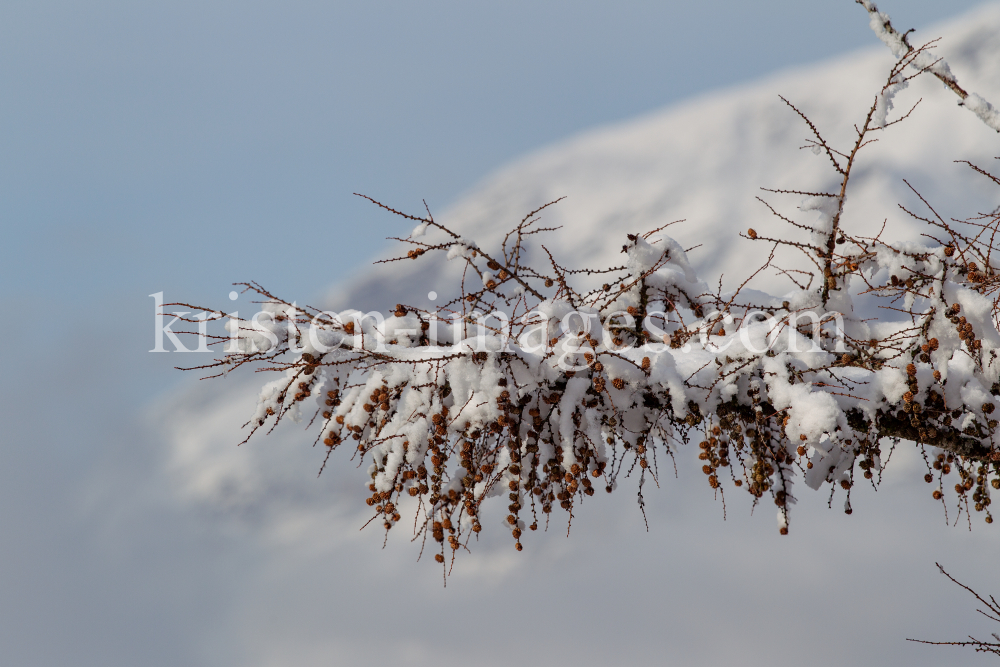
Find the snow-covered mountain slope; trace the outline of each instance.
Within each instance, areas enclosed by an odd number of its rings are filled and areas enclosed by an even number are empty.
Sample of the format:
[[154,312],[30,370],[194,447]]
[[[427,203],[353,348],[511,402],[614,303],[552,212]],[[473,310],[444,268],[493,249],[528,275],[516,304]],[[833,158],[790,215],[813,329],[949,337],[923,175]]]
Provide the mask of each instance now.
[[[566,263],[574,266],[615,265],[626,233],[645,231],[682,218],[669,232],[687,247],[701,245],[689,255],[710,285],[721,272],[726,286],[735,286],[761,263],[763,247],[737,237],[750,226],[767,235],[789,234],[790,227],[776,220],[756,198],[759,194],[792,214],[801,198],[760,192],[762,187],[816,191],[831,188],[837,179],[826,158],[800,149],[810,131],[778,96],[783,95],[809,116],[833,144],[849,148],[855,123],[863,121],[893,62],[890,52],[877,42],[870,49],[818,65],[788,71],[759,82],[703,96],[633,121],[595,130],[530,155],[493,175],[438,218],[486,248],[497,245],[507,229],[540,204],[563,196],[567,199],[544,212],[545,225],[562,225],[545,243]],[[848,192],[844,228],[863,234],[876,232],[886,219],[888,237],[916,237],[924,230],[899,210],[898,202],[920,211],[919,201],[902,180],[907,179],[945,216],[963,218],[1000,205],[1000,192],[953,161],[965,159],[993,168],[1000,153],[1000,136],[956,104],[957,98],[931,77],[922,77],[896,98],[893,119],[923,97],[910,119],[887,130],[878,142],[866,148]],[[300,484],[316,471],[323,452],[308,447],[300,428],[285,424],[272,438],[257,437],[237,454],[223,443],[239,441],[238,427],[252,412],[256,379],[228,378],[178,396],[165,429],[172,444],[173,467],[185,496],[216,507],[275,511],[289,502],[298,509],[317,500],[316,490],[306,494]],[[443,297],[456,292],[455,265],[425,260],[374,266],[361,272],[353,283],[332,288],[327,303],[332,307],[391,308],[397,301],[428,308],[430,289]],[[941,36],[940,50],[962,83],[1000,104],[1000,5],[993,4],[949,24],[910,37],[916,43]],[[776,275],[763,275],[755,286],[780,291],[787,285]],[[400,221],[386,214],[388,233],[406,235]]]
[[[799,148],[810,135],[808,128],[778,97],[783,96],[810,117],[833,144],[849,150],[855,123],[861,123],[887,76],[893,56],[873,38],[873,48],[818,65],[787,71],[758,82],[701,96],[633,121],[594,130],[525,157],[495,173],[438,218],[485,248],[496,246],[504,233],[535,207],[562,196],[566,199],[543,213],[544,223],[563,227],[544,242],[570,266],[620,264],[619,251],[626,233],[649,230],[674,220],[685,219],[668,231],[686,247],[702,245],[690,255],[703,278],[714,284],[720,272],[731,287],[760,263],[756,255],[766,249],[735,236],[749,227],[787,236],[791,228],[777,221],[755,197],[759,195],[791,214],[802,198],[761,193],[761,187],[816,191],[830,188],[837,180],[827,158]],[[962,218],[1000,205],[1000,195],[953,160],[967,160],[991,167],[1000,152],[1000,136],[957,104],[958,98],[928,75],[897,96],[890,121],[923,98],[909,119],[885,131],[877,143],[865,148],[848,192],[844,223],[847,230],[863,233],[887,220],[889,237],[913,237],[924,230],[896,208],[900,202],[919,210],[919,202],[902,180],[907,178],[944,216]],[[954,22],[911,35],[914,45],[940,36],[939,49],[963,84],[1000,105],[1000,5],[989,5]],[[428,308],[427,291],[454,294],[454,276],[425,258],[388,267],[379,265],[361,273],[353,283],[332,288],[329,305],[385,309],[400,301]],[[410,231],[386,214],[386,228],[394,234]],[[781,290],[786,283],[766,276],[758,286]],[[404,209],[404,202],[385,202]]]

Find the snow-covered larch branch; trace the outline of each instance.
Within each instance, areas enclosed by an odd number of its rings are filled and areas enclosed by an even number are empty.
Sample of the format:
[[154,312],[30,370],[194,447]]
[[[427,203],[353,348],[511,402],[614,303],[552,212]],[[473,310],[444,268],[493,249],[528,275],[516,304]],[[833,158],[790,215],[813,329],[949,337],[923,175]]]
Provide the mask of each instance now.
[[[945,59],[926,51],[912,60],[911,67],[931,73],[962,99],[961,104],[971,111],[988,126],[1000,133],[1000,110],[976,93],[967,91],[960,85]],[[897,59],[904,59],[914,48],[908,42],[908,33],[900,33],[892,26],[890,18],[886,13],[880,11],[872,0],[855,0],[864,7],[870,16],[870,27],[882,42],[886,44]]]
[[[913,112],[889,121],[893,95],[925,72],[951,77],[942,62],[928,62],[906,77],[903,70],[927,57],[926,47],[910,48],[871,3],[864,3],[878,20],[876,26],[898,57],[847,146],[833,146],[804,111],[784,100],[812,133],[805,146],[828,158],[833,178],[829,191],[769,189],[774,196],[796,198],[798,213],[764,203],[789,231],[771,238],[748,228],[743,237],[764,247],[762,267],[732,290],[702,276],[680,244],[660,229],[622,235],[620,266],[568,268],[540,238],[546,204],[525,216],[500,242],[487,243],[467,237],[433,219],[378,205],[418,226],[400,241],[406,252],[381,262],[390,274],[397,262],[435,261],[461,267],[461,277],[434,310],[401,303],[383,312],[324,312],[281,299],[254,282],[242,286],[261,298],[261,311],[248,320],[231,317],[227,335],[214,337],[226,354],[206,367],[220,374],[248,364],[275,377],[264,385],[247,424],[251,436],[286,419],[305,419],[329,457],[345,449],[367,467],[368,504],[386,532],[399,525],[405,512],[416,516],[415,533],[443,564],[483,530],[486,508],[507,506],[502,521],[520,551],[524,532],[547,526],[553,513],[563,509],[569,522],[600,489],[610,493],[628,478],[637,479],[641,507],[644,483],[659,481],[699,443],[695,455],[712,496],[736,489],[748,493],[753,505],[772,500],[781,534],[788,533],[796,483],[842,495],[844,511],[851,513],[851,491],[858,483],[878,485],[888,453],[897,446],[916,447],[924,457],[934,498],[944,500],[947,478],[964,513],[980,512],[991,523],[991,492],[1000,488],[997,406],[1000,402],[1000,269],[994,261],[1000,210],[957,223],[930,213],[905,212],[929,227],[922,241],[891,242],[870,232],[870,220],[847,217],[850,181],[866,145]],[[754,275],[773,269],[793,280],[789,292],[765,293],[751,288]],[[773,265],[776,251],[805,256],[809,270],[784,271]],[[226,318],[216,309],[201,309],[212,316],[181,317],[204,335],[206,320]],[[970,178],[1000,179],[971,163]]]

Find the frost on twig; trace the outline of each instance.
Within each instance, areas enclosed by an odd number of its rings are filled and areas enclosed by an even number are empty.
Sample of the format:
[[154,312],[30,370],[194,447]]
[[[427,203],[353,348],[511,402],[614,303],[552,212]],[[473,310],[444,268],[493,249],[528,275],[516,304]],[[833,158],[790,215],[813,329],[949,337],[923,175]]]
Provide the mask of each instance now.
[[[374,202],[417,227],[399,241],[404,252],[384,261],[389,272],[397,262],[455,262],[463,269],[452,299],[434,310],[398,303],[386,313],[325,312],[281,299],[254,282],[242,286],[260,298],[261,311],[249,320],[231,318],[227,335],[210,341],[225,346],[225,357],[200,368],[220,372],[248,364],[275,377],[264,385],[248,424],[249,437],[288,418],[307,418],[317,445],[368,464],[368,507],[386,532],[415,514],[414,536],[444,564],[483,530],[484,507],[506,505],[503,522],[520,551],[525,533],[546,526],[553,513],[565,512],[568,523],[597,492],[612,492],[623,480],[660,484],[664,468],[696,457],[711,493],[720,498],[727,489],[747,492],[753,504],[774,502],[780,533],[788,533],[796,483],[843,494],[846,512],[856,483],[878,485],[888,449],[906,441],[923,453],[934,498],[945,500],[945,479],[951,479],[962,512],[982,511],[989,524],[992,489],[1000,488],[995,411],[1000,391],[999,277],[993,255],[1000,217],[996,212],[960,222],[943,219],[932,209],[904,212],[927,224],[926,242],[891,242],[870,233],[870,221],[843,218],[851,176],[864,147],[907,115],[889,121],[886,92],[931,68],[903,77],[903,70],[927,54],[921,46],[901,54],[847,146],[832,145],[803,110],[787,102],[812,134],[805,147],[825,156],[837,181],[830,191],[771,189],[772,196],[800,200],[798,213],[764,202],[789,231],[772,239],[748,229],[744,237],[765,247],[763,267],[793,278],[790,292],[771,296],[747,287],[753,275],[733,290],[713,287],[699,275],[682,247],[660,229],[622,235],[621,266],[568,268],[544,243],[543,205],[516,223],[498,246],[486,247],[426,215],[410,215]],[[792,272],[773,266],[776,250],[800,253],[814,270]],[[1000,180],[972,164],[972,177]]]
[[[970,110],[988,126],[1000,133],[1000,110],[977,94],[966,90],[958,84],[957,79],[944,59],[933,55],[928,51],[913,59],[912,66],[917,69],[929,71],[947,87],[957,94],[962,100],[961,104]],[[901,34],[893,27],[889,16],[879,10],[872,0],[855,0],[864,7],[870,16],[870,26],[880,40],[888,46],[896,58],[901,60],[913,51],[913,47],[909,44],[908,37],[909,31]]]

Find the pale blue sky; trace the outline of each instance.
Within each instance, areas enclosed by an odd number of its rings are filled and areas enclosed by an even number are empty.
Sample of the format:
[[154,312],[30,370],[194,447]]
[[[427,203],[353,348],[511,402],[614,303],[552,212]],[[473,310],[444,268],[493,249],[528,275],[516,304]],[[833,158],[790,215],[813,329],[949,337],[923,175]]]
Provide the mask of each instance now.
[[[42,2],[3,2],[0,20],[0,206],[6,236],[0,251],[0,294],[77,299],[107,295],[119,300],[160,290],[217,298],[236,280],[254,278],[285,294],[313,294],[377,251],[391,223],[350,194],[361,191],[404,207],[418,207],[423,197],[438,211],[494,168],[527,151],[596,125],[625,119],[698,93],[875,43],[862,9],[849,0],[736,2],[725,0],[694,2],[320,2]],[[886,2],[899,24],[918,27],[976,4],[967,0]]]

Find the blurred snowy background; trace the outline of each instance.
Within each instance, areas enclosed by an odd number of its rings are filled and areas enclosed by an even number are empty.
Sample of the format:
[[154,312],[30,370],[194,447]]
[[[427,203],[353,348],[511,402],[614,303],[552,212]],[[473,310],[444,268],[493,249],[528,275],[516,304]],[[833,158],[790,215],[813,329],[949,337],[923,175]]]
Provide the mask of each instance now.
[[[759,261],[734,231],[771,225],[754,199],[758,187],[823,187],[828,177],[821,159],[796,149],[807,133],[776,96],[788,96],[834,136],[845,137],[870,100],[891,59],[854,2],[719,2],[381,3],[5,3],[0,8],[0,301],[7,316],[0,362],[0,663],[32,666],[332,665],[374,660],[437,665],[511,662],[713,665],[975,664],[987,658],[904,642],[905,637],[955,639],[992,630],[962,594],[936,573],[935,560],[983,591],[1000,592],[1000,533],[985,526],[948,528],[909,456],[898,453],[882,491],[859,493],[849,518],[803,489],[789,537],[778,536],[773,512],[736,497],[723,511],[682,451],[679,478],[647,494],[648,532],[629,488],[587,504],[567,540],[558,521],[547,534],[530,534],[520,555],[502,530],[490,530],[442,589],[439,568],[396,534],[383,551],[381,531],[363,530],[363,474],[342,460],[317,480],[319,453],[295,427],[236,449],[252,400],[254,377],[202,383],[171,368],[198,362],[198,355],[154,354],[152,293],[229,309],[230,282],[251,279],[298,301],[379,308],[447,289],[445,277],[428,270],[386,280],[369,262],[386,251],[384,238],[410,229],[350,194],[358,190],[410,211],[427,202],[441,217],[486,241],[540,202],[568,195],[545,219],[565,226],[554,247],[582,263],[607,258],[619,235],[686,217],[672,229],[705,274],[732,277]],[[912,119],[872,147],[847,209],[855,225],[901,221],[895,202],[913,203],[904,176],[949,215],[960,217],[1000,204],[994,189],[971,187],[955,159],[986,161],[1000,153],[1000,140],[935,83],[906,90],[896,107],[925,97]],[[996,103],[1000,96],[1000,5],[885,0],[897,27],[917,26],[916,41],[936,37],[960,80]]]

